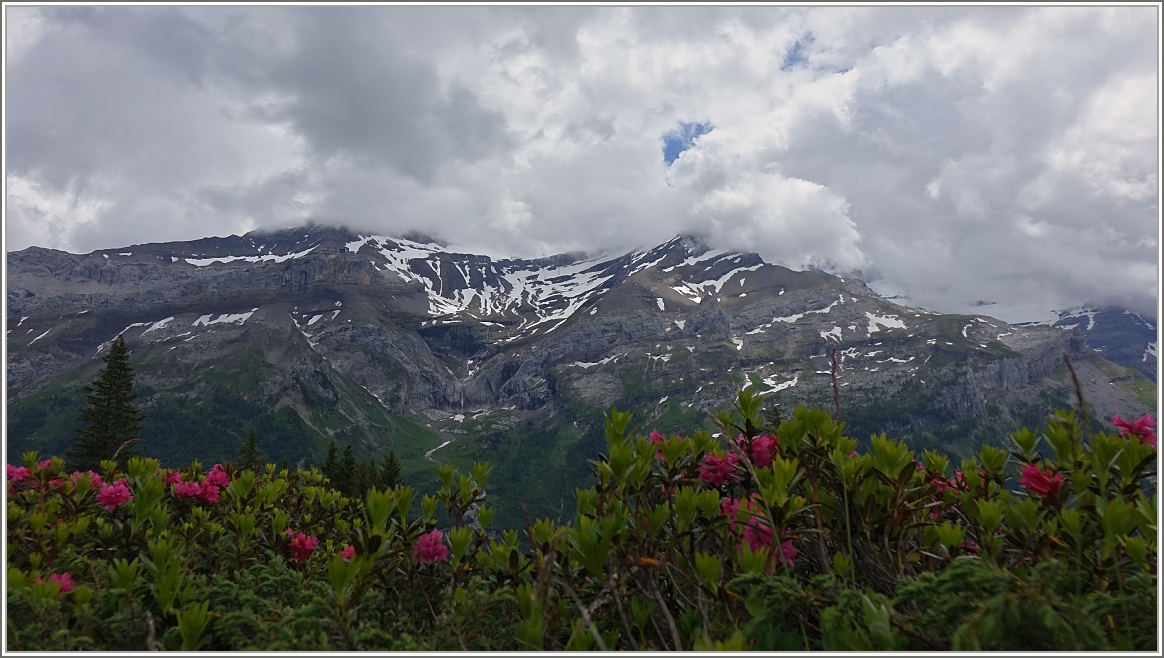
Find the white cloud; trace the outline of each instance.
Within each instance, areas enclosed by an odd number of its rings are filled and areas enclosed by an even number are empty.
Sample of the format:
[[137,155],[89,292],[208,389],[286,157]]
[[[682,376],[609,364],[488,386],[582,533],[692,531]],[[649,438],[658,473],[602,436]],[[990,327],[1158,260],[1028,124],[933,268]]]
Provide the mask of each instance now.
[[[726,246],[756,250],[775,263],[860,269],[883,286],[908,289],[914,302],[950,311],[971,300],[992,299],[1014,319],[1050,306],[1118,298],[1142,308],[1155,304],[1159,125],[1156,8],[942,7],[636,7],[82,8],[9,8],[7,225],[10,250],[33,244],[79,250],[238,232],[313,218],[388,232],[424,229],[495,254],[536,255],[575,249],[612,249],[662,242],[682,230],[701,231]],[[692,121],[714,126],[667,168],[661,155],[664,135]]]

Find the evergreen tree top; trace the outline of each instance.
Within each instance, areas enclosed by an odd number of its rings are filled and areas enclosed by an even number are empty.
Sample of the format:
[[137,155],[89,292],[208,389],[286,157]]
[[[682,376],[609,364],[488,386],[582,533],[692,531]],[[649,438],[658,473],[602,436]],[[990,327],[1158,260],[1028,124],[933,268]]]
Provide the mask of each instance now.
[[80,415],[83,427],[75,438],[68,455],[77,470],[97,470],[101,460],[115,459],[121,467],[135,452],[133,445],[137,440],[142,426],[143,416],[134,403],[135,398],[133,373],[123,335],[117,335],[104,358],[105,366],[96,380],[88,386],[87,405]]

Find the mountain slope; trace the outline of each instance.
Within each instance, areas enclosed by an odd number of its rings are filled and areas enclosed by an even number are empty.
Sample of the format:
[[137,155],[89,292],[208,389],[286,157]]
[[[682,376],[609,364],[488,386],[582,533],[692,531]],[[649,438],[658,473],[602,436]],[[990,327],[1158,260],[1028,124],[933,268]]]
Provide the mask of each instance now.
[[611,255],[570,254],[529,260],[459,254],[432,240],[363,235],[335,227],[310,226],[287,231],[128,247],[82,255],[32,248],[8,255],[8,448],[11,455],[29,449],[60,453],[67,445],[86,384],[96,376],[104,348],[120,332],[127,338],[147,418],[141,451],[170,461],[233,458],[247,427],[255,425],[268,458],[318,464],[330,439],[352,444],[360,456],[396,450],[415,483],[431,478],[430,460],[495,462],[498,474],[490,491],[527,500],[539,514],[568,510],[572,486],[586,477],[585,461],[602,449],[601,415],[611,404],[637,410],[638,418],[666,431],[694,431],[745,386],[787,409],[797,402],[832,406],[830,356],[835,349],[842,414],[855,437],[886,430],[923,446],[963,450],[983,441],[997,441],[1020,424],[1037,425],[1053,406],[1068,404],[1070,388],[1061,354],[1070,353],[1097,417],[1138,415],[1151,407],[1156,387],[1142,375],[1091,352],[1079,331],[1044,327],[1018,327],[984,316],[949,316],[897,305],[874,294],[861,281],[770,265],[754,254],[713,251],[696,238],[684,235],[652,248]]
[[1064,329],[1078,329],[1085,337],[1090,347],[1114,363],[1139,370],[1155,382],[1157,377],[1157,328],[1155,323],[1132,311],[1111,307],[1100,308],[1092,307],[1080,307],[1058,312],[1059,318],[1051,325]]

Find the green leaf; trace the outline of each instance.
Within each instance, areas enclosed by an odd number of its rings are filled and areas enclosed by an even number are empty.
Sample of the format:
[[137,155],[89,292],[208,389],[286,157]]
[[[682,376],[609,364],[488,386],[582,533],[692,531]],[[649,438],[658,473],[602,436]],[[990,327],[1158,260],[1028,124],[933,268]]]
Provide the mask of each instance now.
[[194,651],[197,647],[203,633],[211,620],[212,616],[209,610],[209,601],[204,602],[186,607],[180,612],[177,617],[179,631],[182,638],[182,651]]

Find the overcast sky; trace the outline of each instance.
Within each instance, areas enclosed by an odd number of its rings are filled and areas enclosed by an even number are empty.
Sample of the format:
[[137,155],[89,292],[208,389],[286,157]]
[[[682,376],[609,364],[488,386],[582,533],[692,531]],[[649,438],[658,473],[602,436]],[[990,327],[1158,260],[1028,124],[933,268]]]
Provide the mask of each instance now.
[[523,256],[659,244],[680,232],[702,233],[718,246],[758,251],[770,262],[860,275],[885,294],[907,290],[911,303],[943,312],[981,312],[1014,322],[1044,318],[1049,310],[1088,302],[1115,303],[1156,316],[1159,218],[1158,8],[884,7],[853,8],[379,7],[6,7],[6,251],[37,245],[76,252],[293,225],[310,218],[393,235],[417,228],[485,254]]

